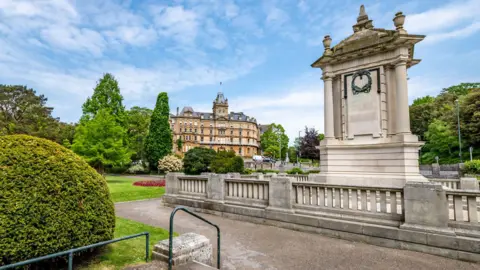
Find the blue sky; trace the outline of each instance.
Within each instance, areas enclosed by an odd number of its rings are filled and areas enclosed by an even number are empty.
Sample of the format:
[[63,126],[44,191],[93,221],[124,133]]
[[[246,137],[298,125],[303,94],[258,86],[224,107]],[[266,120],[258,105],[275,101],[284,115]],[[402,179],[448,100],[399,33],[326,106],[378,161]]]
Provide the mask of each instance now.
[[127,106],[144,106],[153,108],[157,93],[164,91],[169,93],[172,113],[176,107],[191,106],[198,111],[210,111],[213,99],[220,89],[219,82],[224,82],[221,89],[229,100],[231,111],[242,111],[257,118],[260,123],[283,123],[289,136],[294,138],[305,125],[323,130],[323,85],[320,71],[309,66],[323,53],[322,38],[330,33],[334,44],[353,33],[351,26],[355,23],[360,4],[364,4],[367,12],[377,28],[394,29],[392,20],[396,11],[403,11],[406,16],[405,30],[413,34],[424,34],[428,37],[416,47],[415,56],[423,62],[409,70],[409,100],[429,94],[434,96],[444,87],[467,81],[479,81],[480,39],[480,0],[452,1],[429,0],[415,1],[384,1],[258,0],[176,0],[172,1],[70,0],[0,0],[0,84],[24,84],[47,96],[56,116],[67,122],[75,122],[80,118],[82,104],[92,93],[97,80],[106,72],[114,74],[118,80]]

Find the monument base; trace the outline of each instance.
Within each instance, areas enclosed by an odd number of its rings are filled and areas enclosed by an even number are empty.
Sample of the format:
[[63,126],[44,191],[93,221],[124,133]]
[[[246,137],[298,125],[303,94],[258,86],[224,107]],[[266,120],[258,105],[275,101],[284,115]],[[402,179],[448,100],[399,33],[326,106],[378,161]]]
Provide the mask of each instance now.
[[399,188],[403,188],[406,182],[412,181],[419,182],[429,181],[420,174],[418,160],[418,149],[424,144],[414,137],[408,136],[395,136],[391,138],[383,138],[361,142],[329,140],[320,145],[320,157],[321,163],[320,167],[321,173],[315,176],[315,181],[320,182],[335,184],[358,186],[392,187]]

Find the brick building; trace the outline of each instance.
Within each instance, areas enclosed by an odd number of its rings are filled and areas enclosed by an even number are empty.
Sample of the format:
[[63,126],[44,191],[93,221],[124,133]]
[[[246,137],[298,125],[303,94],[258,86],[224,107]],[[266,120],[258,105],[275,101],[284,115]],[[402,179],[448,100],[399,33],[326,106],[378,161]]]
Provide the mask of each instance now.
[[[255,155],[259,152],[259,140],[260,134],[258,125],[255,118],[246,115],[241,112],[229,112],[228,101],[220,91],[213,102],[212,112],[195,112],[192,107],[184,107],[179,113],[179,108],[177,108],[177,114],[170,116],[170,122],[173,134],[174,148],[177,153],[185,153],[190,149],[196,147],[208,147],[217,150],[233,150],[238,155],[248,157]],[[182,146],[179,150],[177,142],[180,138],[182,142]]]

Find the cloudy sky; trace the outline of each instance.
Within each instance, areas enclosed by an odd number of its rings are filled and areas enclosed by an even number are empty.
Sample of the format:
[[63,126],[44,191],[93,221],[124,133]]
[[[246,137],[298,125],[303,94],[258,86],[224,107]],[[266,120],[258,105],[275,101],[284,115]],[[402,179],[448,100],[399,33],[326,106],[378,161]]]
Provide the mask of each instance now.
[[[47,96],[56,116],[67,122],[77,122],[81,113],[81,105],[92,92],[97,80],[107,71],[115,75],[119,82],[126,106],[144,106],[153,108],[157,93],[164,91],[169,93],[172,113],[177,107],[190,106],[199,111],[210,111],[215,94],[221,89],[229,100],[231,111],[242,111],[257,118],[260,123],[282,123],[290,137],[294,137],[306,125],[323,130],[323,88],[320,71],[309,66],[323,53],[322,38],[330,33],[334,44],[353,33],[351,26],[356,23],[360,1],[287,0],[101,0],[0,0],[0,84],[24,84]],[[410,1],[364,0],[367,12],[375,27],[394,29],[392,19],[398,10],[406,14],[406,30],[413,34],[426,34],[427,38],[416,47],[415,55],[423,61],[409,71],[409,90],[410,100],[420,96],[437,94],[444,87],[467,81],[479,81],[480,75],[480,0],[453,1],[425,0]]]

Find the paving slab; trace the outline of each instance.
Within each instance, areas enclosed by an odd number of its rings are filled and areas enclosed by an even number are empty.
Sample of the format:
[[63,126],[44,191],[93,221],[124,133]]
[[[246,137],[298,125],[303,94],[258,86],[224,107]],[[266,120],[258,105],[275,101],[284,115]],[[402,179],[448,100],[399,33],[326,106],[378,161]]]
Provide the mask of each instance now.
[[[222,269],[234,270],[247,269],[303,269],[397,269],[414,270],[427,269],[469,269],[480,269],[480,265],[412,251],[392,249],[327,237],[321,235],[295,231],[271,226],[249,223],[206,214],[198,214],[221,227],[221,253]],[[161,199],[148,200],[115,204],[116,215],[151,225],[168,229],[170,216],[172,208],[162,206]],[[176,212],[174,231],[181,233],[193,232],[207,236],[216,250],[216,232],[214,228],[183,212]]]

